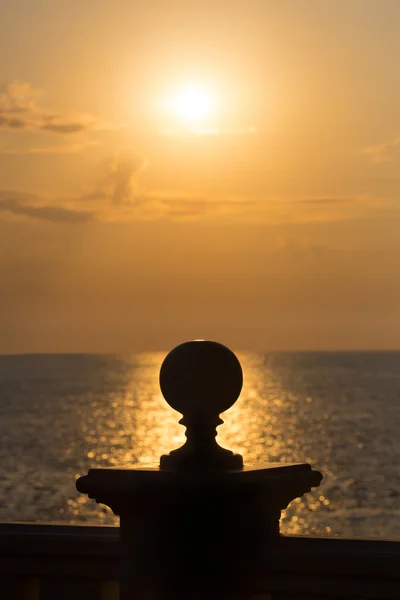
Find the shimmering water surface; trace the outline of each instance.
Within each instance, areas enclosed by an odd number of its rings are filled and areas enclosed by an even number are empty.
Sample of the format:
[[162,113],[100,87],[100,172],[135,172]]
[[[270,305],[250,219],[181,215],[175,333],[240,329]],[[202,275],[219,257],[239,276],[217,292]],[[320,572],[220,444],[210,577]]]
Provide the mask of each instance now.
[[[400,353],[309,353],[239,354],[245,376],[243,392],[236,405],[223,415],[226,424],[220,427],[219,443],[241,453],[247,461],[309,462],[324,473],[324,480],[319,488],[292,503],[283,514],[282,529],[283,533],[400,538]],[[157,461],[160,455],[180,445],[184,439],[184,430],[177,422],[180,416],[165,404],[158,387],[158,373],[164,354],[150,353],[127,357],[99,355],[52,355],[0,356],[0,520],[49,521],[116,525],[118,521],[111,511],[75,492],[75,479],[95,466],[129,466]]]

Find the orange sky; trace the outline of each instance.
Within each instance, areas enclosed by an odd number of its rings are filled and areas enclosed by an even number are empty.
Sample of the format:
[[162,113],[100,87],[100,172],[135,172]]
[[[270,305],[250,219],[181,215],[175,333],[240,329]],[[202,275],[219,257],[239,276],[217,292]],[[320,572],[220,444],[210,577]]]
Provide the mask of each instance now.
[[[395,0],[300,0],[184,2],[110,0],[59,1],[0,0],[2,59],[0,70],[0,352],[109,351],[165,349],[188,338],[208,337],[240,349],[355,349],[400,348],[400,70],[400,4]],[[197,116],[175,102],[178,94],[191,89],[206,89],[211,105]]]

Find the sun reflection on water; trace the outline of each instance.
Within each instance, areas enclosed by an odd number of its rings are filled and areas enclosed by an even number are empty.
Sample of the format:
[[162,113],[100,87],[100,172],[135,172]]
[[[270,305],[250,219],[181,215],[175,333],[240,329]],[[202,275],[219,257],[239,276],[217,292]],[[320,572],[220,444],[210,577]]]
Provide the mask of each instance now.
[[[89,449],[87,456],[94,466],[119,466],[125,468],[139,465],[143,466],[158,463],[160,456],[182,445],[185,440],[185,429],[177,423],[182,416],[168,406],[161,394],[158,382],[159,367],[165,355],[152,353],[135,356],[135,364],[126,378],[124,388],[110,394],[107,406],[100,407],[95,403],[90,420],[96,424],[97,435],[85,435]],[[302,462],[306,457],[306,447],[302,448],[298,443],[304,433],[304,425],[297,410],[298,398],[284,389],[279,373],[266,367],[263,356],[247,353],[239,355],[245,376],[242,393],[234,406],[221,416],[225,423],[218,428],[218,442],[224,447],[243,455],[245,463],[286,462]],[[305,530],[304,508],[311,512],[329,507],[329,501],[320,501],[317,494],[311,493],[309,500],[296,501],[283,513],[282,530],[287,533],[297,533]],[[87,502],[79,498],[71,504],[74,515],[80,514],[83,507],[88,510]],[[108,509],[99,508],[97,516],[108,521],[116,519]],[[136,377],[140,369],[140,378]]]

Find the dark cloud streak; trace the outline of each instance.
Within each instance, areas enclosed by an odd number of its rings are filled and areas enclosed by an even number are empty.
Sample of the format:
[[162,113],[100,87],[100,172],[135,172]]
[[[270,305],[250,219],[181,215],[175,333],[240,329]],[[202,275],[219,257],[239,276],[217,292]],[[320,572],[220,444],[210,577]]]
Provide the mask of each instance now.
[[26,127],[26,123],[23,120],[14,118],[13,117],[3,116],[2,116],[0,112],[0,128],[15,129],[23,129]]
[[[39,103],[40,93],[32,88],[29,84],[25,83],[14,82],[8,86],[3,94],[0,94],[0,129],[41,131],[41,132],[65,136],[87,132],[100,129],[109,128],[109,124],[103,123],[89,115],[63,115],[50,111]],[[17,119],[15,115],[19,115]]]
[[61,134],[71,134],[83,132],[88,130],[88,124],[80,123],[76,123],[70,122],[72,123],[47,123],[41,126],[40,128],[42,131]]
[[325,205],[323,204],[329,205],[344,204],[353,203],[358,199],[354,198],[347,198],[322,197],[318,198],[309,198],[298,200],[297,203],[302,204],[314,204]]
[[24,193],[19,199],[17,193],[8,194],[0,191],[0,211],[11,213],[15,215],[26,216],[31,218],[45,220],[54,222],[75,223],[86,223],[95,220],[95,213],[88,211],[79,211],[65,207],[36,205],[30,204],[26,202]]

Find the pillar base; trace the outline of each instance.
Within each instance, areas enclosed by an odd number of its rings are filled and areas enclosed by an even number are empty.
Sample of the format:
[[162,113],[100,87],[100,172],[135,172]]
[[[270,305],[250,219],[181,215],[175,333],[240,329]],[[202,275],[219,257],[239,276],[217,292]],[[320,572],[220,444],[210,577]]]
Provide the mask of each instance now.
[[265,547],[279,536],[279,523],[281,511],[293,500],[319,485],[322,475],[307,464],[277,465],[246,466],[243,470],[219,471],[168,471],[157,468],[128,470],[112,469],[93,469],[77,481],[77,489],[100,503],[107,504],[120,518],[122,550],[121,600],[131,600],[135,597],[156,600],[181,597],[186,599],[208,597],[244,598],[252,576],[261,557],[265,558]]

